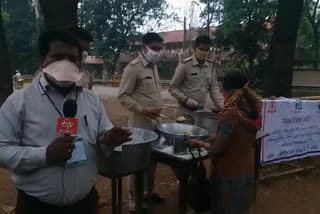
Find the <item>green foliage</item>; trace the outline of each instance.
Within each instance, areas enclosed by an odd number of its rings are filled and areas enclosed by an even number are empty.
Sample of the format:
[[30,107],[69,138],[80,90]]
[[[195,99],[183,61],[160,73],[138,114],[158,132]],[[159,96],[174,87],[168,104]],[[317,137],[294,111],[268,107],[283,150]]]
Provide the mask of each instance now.
[[2,18],[4,23],[7,23],[9,20],[9,14],[5,12],[1,12]]
[[8,44],[9,55],[12,68],[12,71],[19,70],[23,73],[33,73],[38,66],[39,65],[38,56],[36,48],[37,35],[36,34],[36,22],[35,15],[31,0],[5,0],[2,4],[2,15],[4,18],[4,27]]
[[200,17],[205,22],[205,26],[207,29],[208,31],[208,27],[212,26],[215,22],[220,22],[222,17],[224,5],[224,0],[200,0],[200,3],[204,5],[204,10],[201,12]]
[[299,48],[303,48],[308,49],[312,48],[313,42],[313,32],[312,27],[305,13],[304,14],[302,18],[301,18],[298,35],[297,42],[297,47]]
[[266,56],[267,45],[270,43],[271,35],[271,27],[275,17],[277,8],[277,1],[273,0],[225,0],[223,13],[221,17],[222,23],[218,28],[216,32],[214,41],[216,46],[223,49],[234,49],[236,55],[240,55],[246,58],[243,64],[248,69],[251,70],[256,62],[263,60]]
[[114,69],[121,52],[129,46],[130,41],[136,41],[136,39],[139,34],[137,30],[146,24],[150,20],[155,18],[159,19],[165,17],[165,11],[167,5],[165,0],[90,0],[83,0],[80,9],[80,21],[83,26],[91,32],[95,39],[93,47],[95,54],[103,57],[106,62],[112,63]]
[[296,45],[296,52],[295,57],[296,63],[300,66],[307,66],[307,68],[311,68],[310,64],[313,60],[314,50],[313,52],[314,41],[313,30],[311,25],[306,15],[306,11],[304,11],[304,13],[301,19],[298,34]]
[[171,61],[161,61],[158,65],[159,74],[161,79],[170,80],[172,79],[175,72],[175,68],[177,67],[178,63],[178,62],[173,60]]
[[303,17],[300,23],[300,27],[298,35],[297,46],[300,50],[304,51],[308,51],[314,55],[308,58],[310,59],[303,59],[309,61],[314,61],[313,66],[315,69],[319,68],[320,54],[320,1],[318,0],[305,0],[305,3]]

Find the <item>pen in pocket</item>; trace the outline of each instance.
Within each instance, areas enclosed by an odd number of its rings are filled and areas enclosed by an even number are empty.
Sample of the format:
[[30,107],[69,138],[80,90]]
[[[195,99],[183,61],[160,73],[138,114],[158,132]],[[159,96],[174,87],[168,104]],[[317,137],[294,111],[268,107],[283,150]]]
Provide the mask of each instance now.
[[86,126],[88,126],[87,115],[85,115],[84,118]]

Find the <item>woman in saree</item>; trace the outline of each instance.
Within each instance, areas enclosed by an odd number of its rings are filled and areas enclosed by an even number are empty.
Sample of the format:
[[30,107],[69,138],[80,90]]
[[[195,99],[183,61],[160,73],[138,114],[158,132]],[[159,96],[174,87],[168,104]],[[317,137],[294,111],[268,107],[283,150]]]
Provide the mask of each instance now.
[[225,101],[225,105],[220,114],[216,136],[211,138],[212,143],[207,143],[200,141],[194,140],[190,142],[191,146],[196,147],[202,147],[207,149],[211,156],[211,171],[210,176],[212,203],[212,214],[248,214],[253,200],[255,180],[254,172],[255,160],[254,155],[257,129],[260,129],[259,115],[260,111],[260,103],[254,91],[250,89],[250,85],[244,75],[238,71],[231,71],[226,74],[223,83],[223,88]]

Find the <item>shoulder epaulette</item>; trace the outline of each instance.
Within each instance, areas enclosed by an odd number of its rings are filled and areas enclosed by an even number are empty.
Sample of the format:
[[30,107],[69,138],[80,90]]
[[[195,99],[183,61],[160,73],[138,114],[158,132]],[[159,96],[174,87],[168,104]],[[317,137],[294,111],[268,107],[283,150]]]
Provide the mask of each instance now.
[[213,63],[215,62],[211,59],[207,59],[205,60],[211,63]]
[[142,61],[138,58],[135,59],[128,64],[131,65],[135,65],[139,63],[140,62]]
[[184,64],[192,60],[192,56],[190,57],[188,57],[182,60],[183,65]]

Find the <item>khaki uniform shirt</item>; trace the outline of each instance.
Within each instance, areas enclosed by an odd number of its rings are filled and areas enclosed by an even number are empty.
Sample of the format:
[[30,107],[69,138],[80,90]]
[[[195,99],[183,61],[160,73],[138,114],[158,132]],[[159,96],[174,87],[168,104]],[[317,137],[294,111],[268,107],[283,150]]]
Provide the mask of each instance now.
[[[198,102],[200,105],[204,106],[206,102],[208,94],[208,92],[216,107],[222,110],[224,101],[222,94],[219,89],[217,79],[217,75],[214,68],[214,64],[211,60],[206,60],[202,66],[199,63],[194,55],[183,60],[181,64],[177,67],[176,71],[169,88],[169,93],[181,103],[183,103],[189,98],[191,98]],[[184,112],[186,112],[186,109],[179,108]]]
[[78,85],[91,90],[93,86],[93,75],[90,74],[86,69],[82,69],[83,75],[82,77],[77,84],[78,84]]
[[119,95],[119,100],[122,105],[131,112],[129,120],[129,126],[140,128],[149,129],[155,129],[159,121],[148,118],[143,115],[142,114],[144,108],[162,108],[163,104],[161,93],[161,89],[160,78],[158,74],[157,66],[148,62],[141,53],[138,58],[129,63],[124,70],[120,86]]
[[[91,90],[93,86],[93,77],[86,69],[82,68],[81,72],[83,72],[83,76],[82,77],[77,84],[77,85],[88,89]],[[31,82],[35,82],[40,80],[43,74],[42,70],[40,69],[38,70],[37,70],[33,77],[33,81]]]

